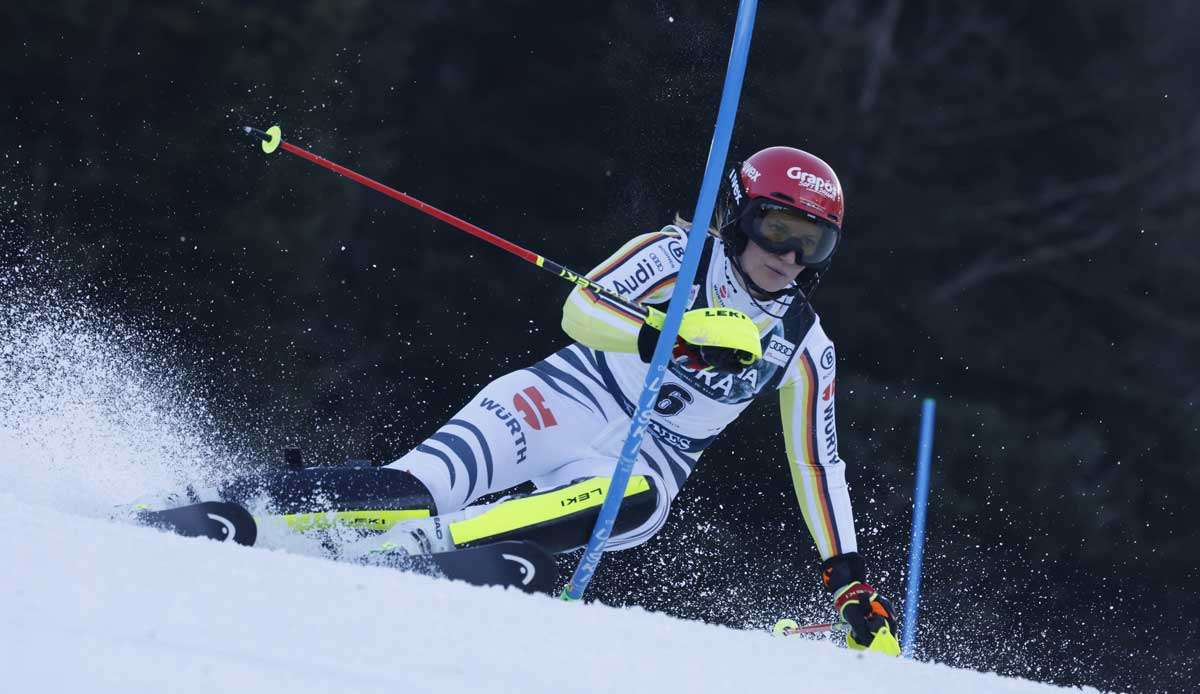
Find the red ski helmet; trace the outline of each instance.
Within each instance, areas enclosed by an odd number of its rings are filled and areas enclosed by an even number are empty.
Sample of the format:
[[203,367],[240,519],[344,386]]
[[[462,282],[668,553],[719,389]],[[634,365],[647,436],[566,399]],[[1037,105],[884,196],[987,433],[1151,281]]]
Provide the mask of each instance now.
[[[825,161],[807,152],[791,147],[777,146],[758,151],[728,173],[720,235],[725,242],[725,250],[744,279],[749,280],[741,271],[738,259],[750,239],[773,254],[795,250],[797,262],[805,266],[795,289],[760,293],[773,297],[800,291],[807,295],[814,289],[821,273],[827,270],[840,239],[844,215],[844,199],[841,185],[835,172]],[[783,220],[783,226],[763,223],[769,216],[774,220]]]
[[791,147],[777,146],[758,151],[728,173],[726,215],[721,234],[739,255],[748,238],[774,252],[785,252],[790,247],[779,238],[765,233],[760,221],[769,211],[778,210],[811,224],[813,233],[821,239],[818,247],[796,248],[798,261],[807,266],[817,266],[829,260],[840,238],[844,209],[843,191],[836,174],[828,164],[812,154]]

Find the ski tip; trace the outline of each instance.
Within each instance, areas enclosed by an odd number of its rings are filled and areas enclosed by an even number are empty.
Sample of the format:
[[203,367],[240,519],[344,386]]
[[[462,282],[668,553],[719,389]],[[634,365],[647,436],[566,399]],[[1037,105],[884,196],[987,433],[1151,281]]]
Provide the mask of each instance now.
[[261,144],[263,152],[269,154],[274,152],[279,146],[282,141],[281,129],[279,125],[274,125],[265,130],[270,139],[264,140]]
[[257,538],[257,525],[255,519],[243,506],[230,502],[209,501],[196,503],[159,511],[140,511],[135,519],[141,524],[165,530],[187,537],[204,537],[222,542],[229,542],[249,546],[253,546]]

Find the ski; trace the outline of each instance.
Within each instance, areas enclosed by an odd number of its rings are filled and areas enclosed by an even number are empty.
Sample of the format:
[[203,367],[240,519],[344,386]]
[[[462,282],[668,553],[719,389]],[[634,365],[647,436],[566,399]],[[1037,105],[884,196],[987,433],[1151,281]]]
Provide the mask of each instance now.
[[528,593],[551,593],[557,588],[557,565],[553,557],[535,543],[521,541],[505,541],[491,544],[424,555],[409,555],[401,553],[374,553],[359,560],[365,564],[389,567],[411,572],[463,581],[474,585],[513,587]]
[[257,525],[253,516],[243,507],[235,503],[218,501],[207,501],[159,511],[143,511],[137,514],[136,520],[141,524],[166,530],[188,537],[204,537],[223,542],[231,542],[248,546],[253,545],[257,538]]
[[[557,565],[553,557],[536,544],[522,541],[505,541],[493,544],[423,555],[411,555],[400,552],[374,552],[357,560],[362,563],[463,581],[474,585],[513,587],[529,593],[552,593],[557,586]],[[207,501],[160,511],[142,511],[135,516],[138,523],[190,537],[202,537],[250,546],[257,540],[257,524],[254,517],[243,507],[233,502]]]

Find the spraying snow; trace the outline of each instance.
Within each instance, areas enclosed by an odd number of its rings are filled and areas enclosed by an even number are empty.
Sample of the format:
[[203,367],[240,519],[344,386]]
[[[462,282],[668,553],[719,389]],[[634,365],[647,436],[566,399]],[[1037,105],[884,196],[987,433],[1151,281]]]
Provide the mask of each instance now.
[[216,463],[240,458],[219,432],[202,399],[189,392],[169,346],[72,296],[33,288],[37,283],[11,269],[0,284],[0,523],[11,530],[0,535],[0,555],[6,557],[0,612],[7,617],[2,646],[6,684],[14,691],[290,692],[352,688],[356,691],[648,691],[813,690],[845,689],[846,673],[869,666],[891,692],[963,691],[1032,692],[1054,687],[940,666],[853,653],[824,643],[728,629],[631,609],[577,604],[313,558],[304,542],[277,542],[291,551],[229,546],[106,521],[114,507],[152,492],[210,483],[221,472]]
[[148,339],[114,318],[98,314],[81,301],[58,302],[55,295],[35,297],[27,289],[17,289],[0,308],[0,487],[23,498],[90,516],[106,516],[114,505],[128,502],[154,489],[177,489],[214,471],[215,461],[230,460],[233,453],[215,442],[211,420],[202,403],[189,397],[168,360],[148,357],[144,347]]

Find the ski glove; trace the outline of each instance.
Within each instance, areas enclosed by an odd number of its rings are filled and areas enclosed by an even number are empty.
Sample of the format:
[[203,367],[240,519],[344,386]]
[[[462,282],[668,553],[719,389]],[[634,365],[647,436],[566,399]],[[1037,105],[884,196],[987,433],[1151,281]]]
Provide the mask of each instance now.
[[841,619],[851,627],[847,637],[847,646],[854,650],[869,650],[896,656],[901,652],[895,636],[896,626],[895,614],[890,602],[865,581],[865,563],[856,552],[833,556],[822,565],[822,581],[833,594],[836,609]]
[[[762,357],[761,340],[757,327],[749,317],[735,310],[720,308],[703,308],[688,311],[684,314],[672,353],[673,360],[680,362],[687,368],[697,370],[712,369],[719,372],[736,373],[753,364]],[[665,317],[664,313],[651,307],[638,336],[638,352],[643,362],[650,363]]]

